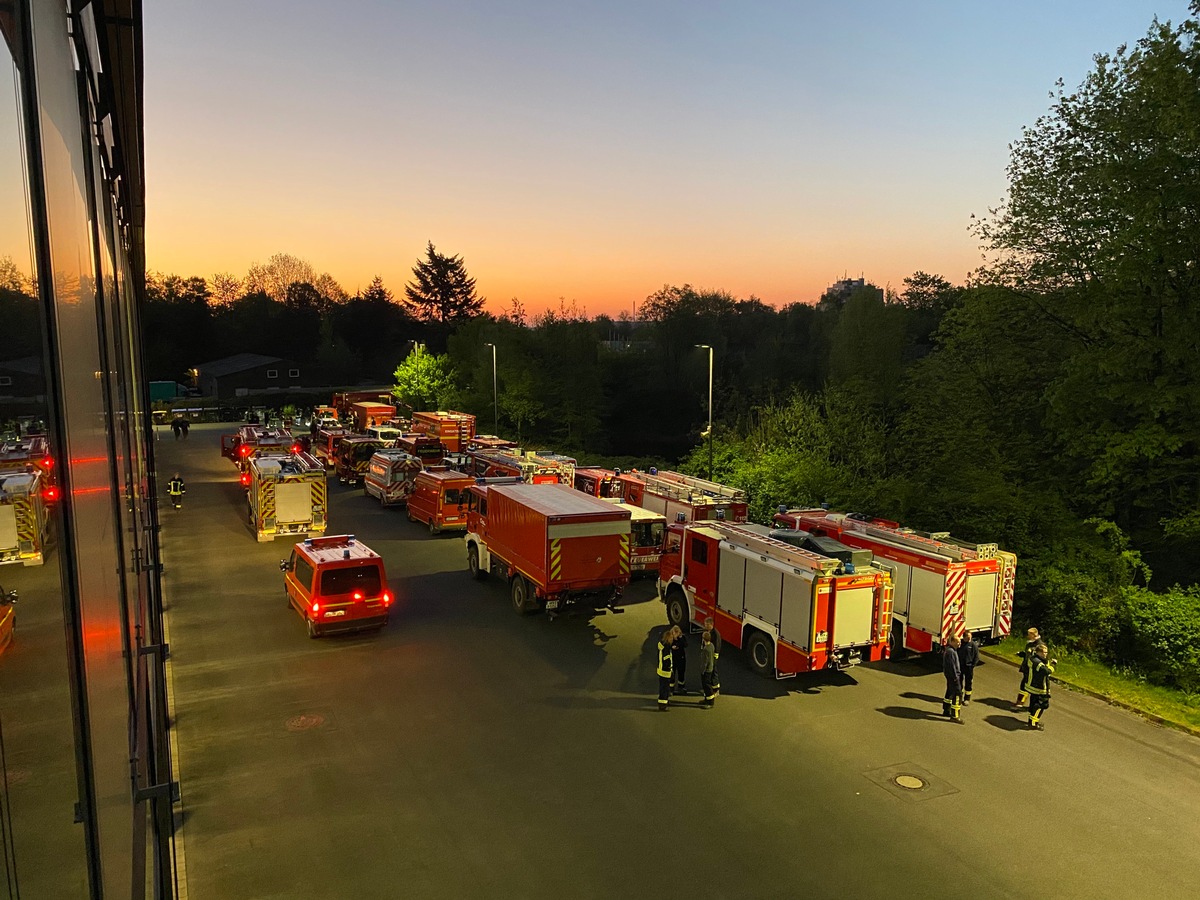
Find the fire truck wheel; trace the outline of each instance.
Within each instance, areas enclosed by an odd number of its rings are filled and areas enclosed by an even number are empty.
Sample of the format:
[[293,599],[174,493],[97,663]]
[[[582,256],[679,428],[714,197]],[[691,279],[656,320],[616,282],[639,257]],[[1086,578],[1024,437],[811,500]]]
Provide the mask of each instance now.
[[411,508],[406,510],[407,517],[410,522],[416,522],[416,519],[411,510]]
[[480,566],[479,553],[478,548],[473,544],[468,547],[468,566],[472,579],[481,580],[488,574],[482,570]]
[[902,626],[898,623],[894,622],[891,630],[889,634],[889,658],[894,661],[903,658],[904,654],[903,637]]
[[513,578],[511,589],[511,597],[514,610],[517,614],[523,616],[528,614],[532,611],[531,607],[530,598],[531,592],[527,581],[522,576],[518,575]]
[[316,639],[319,635],[315,622],[311,619],[306,619],[308,636],[312,639]]
[[435,519],[431,518],[428,524],[429,531],[431,535],[437,535],[439,532],[439,530],[435,523]]
[[774,674],[774,648],[771,639],[761,632],[754,631],[747,644],[747,652],[751,667],[757,674],[764,676],[770,676]]
[[687,618],[687,607],[682,595],[682,592],[676,588],[669,593],[667,601],[667,612],[669,621],[672,625],[683,627]]

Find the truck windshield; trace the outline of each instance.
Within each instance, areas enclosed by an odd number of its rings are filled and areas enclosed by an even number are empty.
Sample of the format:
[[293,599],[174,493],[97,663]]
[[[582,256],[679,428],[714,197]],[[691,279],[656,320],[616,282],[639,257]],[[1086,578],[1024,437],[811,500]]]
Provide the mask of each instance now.
[[465,490],[457,488],[446,488],[444,494],[444,503],[447,505],[459,505],[466,502]]
[[381,582],[378,567],[371,565],[326,570],[321,575],[320,594],[326,596],[342,595],[360,592],[366,597],[375,597],[381,592]]
[[641,548],[660,547],[663,541],[664,523],[658,522],[645,522],[633,524],[633,537],[635,546]]

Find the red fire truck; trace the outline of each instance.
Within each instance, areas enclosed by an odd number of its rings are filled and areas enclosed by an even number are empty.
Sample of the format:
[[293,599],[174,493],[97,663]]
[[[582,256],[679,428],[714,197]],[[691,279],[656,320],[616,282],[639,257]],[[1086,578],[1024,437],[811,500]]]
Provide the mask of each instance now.
[[59,494],[55,476],[54,459],[50,452],[48,439],[43,435],[28,435],[23,437],[15,436],[5,438],[0,444],[0,473],[35,471],[40,472],[40,481],[43,499],[49,503],[58,499]]
[[383,449],[386,444],[381,440],[364,435],[346,435],[337,441],[334,457],[334,468],[338,481],[345,484],[356,485],[365,477],[372,457],[376,451]]
[[630,578],[630,513],[627,508],[584,495],[568,486],[553,484],[474,485],[469,491],[466,542],[469,572],[479,580],[490,574],[508,579],[513,610],[522,615],[544,608],[551,616],[574,606],[620,611],[617,605]]
[[402,450],[392,448],[379,450],[371,458],[366,475],[363,480],[364,492],[379,499],[382,506],[399,505],[406,503],[413,489],[415,477],[422,469],[421,461],[416,457]]
[[940,648],[947,637],[969,632],[984,643],[993,643],[1007,635],[1011,627],[1012,598],[1016,566],[1016,555],[999,550],[995,543],[969,544],[950,538],[948,533],[922,534],[891,521],[833,512],[823,509],[797,509],[778,513],[774,518],[777,525],[833,538],[850,547],[870,550],[876,565],[888,570],[896,587],[890,636],[893,659],[905,649],[925,654]]
[[666,520],[662,515],[631,504],[626,504],[618,498],[601,498],[608,502],[621,505],[631,513],[631,572],[633,576],[646,575],[658,576],[662,552],[665,545],[666,529]]
[[[257,452],[266,451],[277,453],[290,453],[301,452],[302,446],[289,430],[285,428],[256,425],[244,425],[234,434],[221,435],[221,450],[222,456],[231,460],[245,476],[248,471],[248,459]],[[243,478],[243,485],[248,484],[248,479]]]
[[353,421],[354,417],[353,404],[364,402],[387,405],[392,403],[391,388],[383,387],[378,389],[336,392],[332,395],[331,404],[335,410],[339,419],[345,421]]
[[444,464],[446,449],[437,437],[421,432],[406,432],[395,438],[393,446],[419,459],[424,467],[437,466]]
[[38,566],[44,563],[48,517],[41,471],[31,466],[25,471],[0,471],[0,563],[21,563],[26,566]]
[[574,485],[576,489],[595,497],[606,498],[613,496],[613,487],[615,476],[614,472],[605,469],[584,467],[575,469],[574,478]]
[[280,535],[321,534],[326,530],[328,506],[327,499],[326,470],[320,461],[308,453],[282,454],[259,452],[249,458],[247,494],[249,522],[258,542],[272,541]]
[[483,434],[476,434],[468,443],[465,450],[470,451],[482,449],[485,450],[504,450],[516,448],[517,444],[510,440],[493,435]]
[[534,453],[523,453],[517,450],[477,450],[469,453],[468,471],[478,477],[517,477],[530,484],[571,484],[571,479],[561,460],[540,456]]
[[354,426],[358,432],[365,433],[370,426],[382,424],[390,421],[395,417],[396,407],[392,405],[375,402],[356,402],[351,405]]
[[428,434],[438,439],[450,453],[457,453],[467,449],[475,435],[476,419],[474,415],[455,411],[436,411],[418,412],[412,413],[412,426],[415,431]]
[[614,479],[613,494],[631,503],[661,514],[671,523],[716,520],[743,523],[747,521],[747,502],[743,491],[715,483],[673,473],[652,469],[648,472],[632,471],[618,474]]
[[670,621],[682,627],[711,618],[724,641],[747,652],[752,669],[763,675],[781,678],[829,668],[840,669],[886,657],[893,588],[888,573],[873,566],[858,567],[790,545],[739,526],[718,522],[670,525],[667,550],[662,557],[658,587]]

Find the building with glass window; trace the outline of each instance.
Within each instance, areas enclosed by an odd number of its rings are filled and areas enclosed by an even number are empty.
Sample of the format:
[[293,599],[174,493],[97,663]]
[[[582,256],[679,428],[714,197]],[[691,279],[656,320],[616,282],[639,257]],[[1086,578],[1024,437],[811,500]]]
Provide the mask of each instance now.
[[0,423],[7,466],[26,469],[43,488],[44,502],[6,514],[0,497],[0,537],[45,544],[42,565],[0,564],[0,588],[20,595],[16,604],[0,603],[0,617],[16,625],[0,659],[0,815],[4,859],[0,864],[0,897],[173,897],[177,893],[173,847],[173,781],[165,687],[155,479],[138,320],[144,290],[141,2],[134,0],[11,0],[0,3],[0,27],[10,61],[0,79],[0,240]]

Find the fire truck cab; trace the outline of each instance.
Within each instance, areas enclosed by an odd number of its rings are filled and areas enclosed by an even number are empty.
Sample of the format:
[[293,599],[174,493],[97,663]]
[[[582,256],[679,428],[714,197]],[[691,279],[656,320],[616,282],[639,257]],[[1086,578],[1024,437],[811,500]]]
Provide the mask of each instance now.
[[295,545],[289,558],[279,562],[284,575],[285,589],[289,604],[304,620],[311,638],[334,632],[381,628],[388,622],[392,601],[381,557],[350,534],[307,539]]
[[600,498],[619,505],[629,510],[631,517],[631,555],[630,560],[631,576],[646,575],[658,576],[660,563],[665,543],[667,523],[664,516],[642,508],[625,503],[618,498]]
[[358,484],[364,477],[369,467],[370,461],[375,452],[384,448],[384,441],[364,435],[344,436],[337,444],[334,466],[338,481],[350,485]]
[[613,496],[613,489],[615,474],[610,470],[584,467],[586,468],[576,468],[574,474],[574,488],[597,498],[609,498]]
[[[248,470],[249,459],[257,452],[289,453],[301,451],[301,445],[287,428],[252,425],[246,425],[239,428],[237,433],[221,435],[221,450],[222,456],[229,459],[245,474]],[[243,477],[243,486],[247,483]]]

